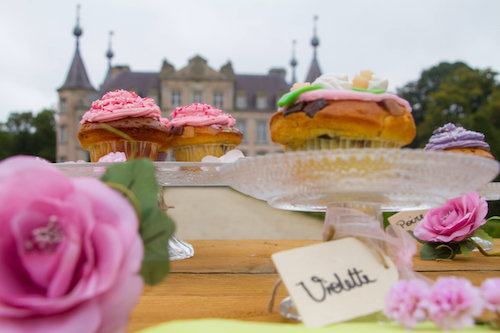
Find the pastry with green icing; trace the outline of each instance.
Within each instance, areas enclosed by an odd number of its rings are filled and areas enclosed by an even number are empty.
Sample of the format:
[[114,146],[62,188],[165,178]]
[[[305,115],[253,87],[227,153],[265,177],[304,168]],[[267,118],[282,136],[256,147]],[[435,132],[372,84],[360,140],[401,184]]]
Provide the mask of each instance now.
[[324,149],[353,148],[399,148],[410,143],[415,138],[416,129],[409,102],[393,94],[387,93],[387,81],[374,76],[371,71],[363,71],[350,82],[346,74],[328,73],[319,77],[311,85],[303,84],[282,97],[278,103],[278,111],[271,117],[270,124],[271,137],[273,141],[283,146],[286,151],[298,151]]

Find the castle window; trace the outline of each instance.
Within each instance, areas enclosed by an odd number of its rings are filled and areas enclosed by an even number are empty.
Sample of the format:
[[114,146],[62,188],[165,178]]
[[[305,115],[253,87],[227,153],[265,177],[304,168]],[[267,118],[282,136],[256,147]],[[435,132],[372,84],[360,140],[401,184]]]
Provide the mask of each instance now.
[[199,90],[194,90],[192,94],[192,103],[203,103],[203,92]]
[[247,99],[246,95],[244,91],[239,91],[237,92],[236,101],[236,108],[239,109],[245,109],[247,106]]
[[67,126],[65,125],[61,125],[59,128],[59,142],[62,143],[67,143]]
[[247,125],[246,120],[241,120],[241,119],[236,121],[236,127],[243,135],[242,143],[246,143],[246,139]]
[[221,92],[217,92],[213,94],[213,106],[220,109],[223,109],[224,105],[224,94]]
[[263,93],[259,93],[256,98],[256,108],[259,110],[267,109],[268,108],[267,101],[267,96],[264,94]]
[[267,135],[268,125],[267,121],[257,121],[256,136],[256,143],[261,144],[266,143],[267,141]]
[[65,98],[62,98],[60,101],[60,113],[63,114],[67,113],[67,103]]
[[172,91],[171,94],[171,107],[174,108],[180,107],[182,104],[182,93],[179,91]]

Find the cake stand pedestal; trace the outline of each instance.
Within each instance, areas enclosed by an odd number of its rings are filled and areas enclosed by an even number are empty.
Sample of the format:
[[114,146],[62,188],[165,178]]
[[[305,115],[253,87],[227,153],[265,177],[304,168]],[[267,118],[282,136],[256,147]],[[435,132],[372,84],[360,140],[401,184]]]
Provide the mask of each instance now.
[[[158,203],[159,207],[166,211],[168,206],[163,197],[163,191],[166,187],[177,186],[227,186],[221,178],[219,174],[219,168],[223,163],[178,162],[177,162],[153,162],[155,169],[157,182],[160,187],[158,195]],[[113,165],[113,163],[55,163],[56,167],[69,177],[87,177],[100,178],[105,172],[107,167]],[[180,239],[174,234],[170,239],[168,243],[168,251],[170,260],[178,260],[190,258],[194,255],[194,250],[192,245]]]
[[[438,151],[424,151],[420,149],[340,149],[303,152],[294,152],[245,158],[221,167],[221,173],[227,183],[236,190],[255,198],[267,201],[271,206],[282,209],[302,211],[327,211],[326,220],[335,226],[335,237],[349,236],[353,227],[364,232],[368,236],[372,231],[379,232],[383,229],[381,211],[396,211],[418,209],[428,209],[442,205],[447,199],[459,196],[479,188],[494,179],[500,170],[500,162],[486,158]],[[291,298],[285,298],[280,305],[280,313],[287,318],[299,319]],[[384,250],[384,244],[375,240],[375,244]]]

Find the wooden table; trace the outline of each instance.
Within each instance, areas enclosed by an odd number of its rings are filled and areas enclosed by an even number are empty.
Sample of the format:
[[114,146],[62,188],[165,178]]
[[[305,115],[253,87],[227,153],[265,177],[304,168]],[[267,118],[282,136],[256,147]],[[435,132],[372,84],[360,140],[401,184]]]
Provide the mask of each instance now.
[[[195,247],[195,256],[189,259],[172,262],[170,275],[161,283],[153,287],[145,286],[142,297],[132,313],[128,331],[133,332],[167,321],[178,319],[218,318],[237,319],[251,321],[276,322],[290,322],[276,312],[278,304],[288,294],[282,285],[278,290],[274,312],[268,314],[267,307],[273,286],[279,277],[270,258],[272,253],[317,243],[319,241],[301,240],[193,240],[188,242]],[[414,269],[433,279],[439,276],[455,276],[468,278],[474,285],[480,285],[485,278],[500,277],[500,257],[487,257],[475,252],[469,256],[459,255],[452,261],[422,261],[418,257],[414,257]],[[495,239],[494,251],[500,251],[500,239]]]

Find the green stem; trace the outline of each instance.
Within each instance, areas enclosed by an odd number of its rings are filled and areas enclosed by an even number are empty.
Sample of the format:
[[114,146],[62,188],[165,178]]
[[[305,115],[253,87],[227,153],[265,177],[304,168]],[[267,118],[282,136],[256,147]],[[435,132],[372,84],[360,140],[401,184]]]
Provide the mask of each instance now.
[[[456,255],[455,252],[452,247],[449,246],[445,244],[443,244],[436,247],[437,250],[443,248],[444,248],[448,249],[450,253],[448,258],[444,259],[445,260],[452,260],[455,256]],[[443,260],[442,258],[441,260]]]
[[129,159],[130,160],[136,159],[135,158],[137,151],[137,144],[135,140],[131,137],[125,133],[110,126],[106,124],[102,123],[100,123],[100,127],[121,137],[128,141],[132,144],[132,154]]
[[492,253],[488,253],[476,242],[472,239],[471,240],[475,245],[478,248],[479,252],[485,256],[500,256],[500,252]]
[[131,203],[136,213],[138,220],[141,221],[141,214],[140,205],[138,200],[134,193],[124,185],[118,183],[106,182],[107,185],[113,189],[123,194]]

